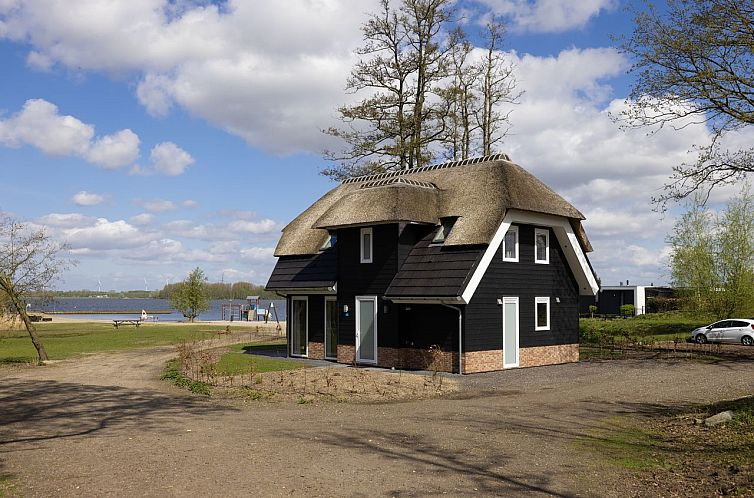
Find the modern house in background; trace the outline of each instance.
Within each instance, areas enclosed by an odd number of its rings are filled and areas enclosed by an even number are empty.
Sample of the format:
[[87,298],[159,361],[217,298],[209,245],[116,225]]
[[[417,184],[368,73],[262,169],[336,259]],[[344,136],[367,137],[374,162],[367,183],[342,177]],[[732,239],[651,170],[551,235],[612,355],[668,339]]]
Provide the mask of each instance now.
[[317,201],[285,227],[275,253],[279,259],[266,287],[286,297],[288,306],[287,335],[290,355],[375,366],[467,373],[578,361],[578,296],[594,296],[598,285],[586,255],[592,249],[581,224],[584,215],[539,180],[502,154],[486,157],[347,179]]

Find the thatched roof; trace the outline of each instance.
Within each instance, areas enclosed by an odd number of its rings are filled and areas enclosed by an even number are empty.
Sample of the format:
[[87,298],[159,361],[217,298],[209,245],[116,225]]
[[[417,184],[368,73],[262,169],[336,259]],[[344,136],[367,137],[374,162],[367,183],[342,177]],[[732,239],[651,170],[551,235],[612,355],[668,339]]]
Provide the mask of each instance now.
[[450,246],[489,244],[509,208],[561,216],[569,218],[584,250],[592,250],[580,223],[584,216],[575,208],[542,182],[522,168],[510,161],[506,154],[491,156],[424,167],[406,171],[364,176],[348,179],[322,197],[285,227],[274,256],[316,254],[328,238],[327,228],[394,222],[411,222],[439,224],[441,218],[450,217],[458,218],[443,245]]

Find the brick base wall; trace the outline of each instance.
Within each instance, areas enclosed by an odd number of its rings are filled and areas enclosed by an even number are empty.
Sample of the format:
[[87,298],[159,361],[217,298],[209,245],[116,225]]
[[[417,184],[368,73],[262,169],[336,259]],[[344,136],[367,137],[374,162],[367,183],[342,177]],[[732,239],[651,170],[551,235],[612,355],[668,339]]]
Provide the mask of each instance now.
[[337,362],[340,363],[350,364],[354,363],[355,359],[355,346],[351,345],[344,345],[338,344],[337,349]]
[[579,344],[568,344],[566,345],[558,345],[537,347],[521,348],[519,352],[519,367],[527,367],[549,365],[574,362],[579,362]]
[[463,365],[464,373],[474,373],[494,371],[503,369],[503,350],[486,350],[488,351],[464,352],[463,355]]
[[427,370],[446,372],[457,372],[457,353],[438,350],[431,351],[422,349],[410,348],[400,348],[378,347],[378,366],[382,367],[402,369]]
[[324,343],[318,342],[308,342],[308,358],[313,359],[324,359]]

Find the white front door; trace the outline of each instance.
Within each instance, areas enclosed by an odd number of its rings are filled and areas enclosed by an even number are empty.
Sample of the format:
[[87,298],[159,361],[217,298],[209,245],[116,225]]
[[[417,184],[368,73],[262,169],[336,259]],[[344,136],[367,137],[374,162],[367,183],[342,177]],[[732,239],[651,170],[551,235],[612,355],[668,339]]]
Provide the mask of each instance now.
[[503,297],[503,368],[509,368],[518,367],[519,363],[519,297]]
[[355,315],[356,327],[356,362],[377,364],[377,296],[356,296],[356,311]]

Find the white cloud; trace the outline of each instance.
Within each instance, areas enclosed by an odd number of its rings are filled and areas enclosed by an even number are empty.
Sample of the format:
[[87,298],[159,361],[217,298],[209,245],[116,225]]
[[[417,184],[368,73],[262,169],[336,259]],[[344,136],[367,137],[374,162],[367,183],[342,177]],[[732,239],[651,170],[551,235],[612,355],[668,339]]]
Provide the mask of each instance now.
[[236,221],[230,224],[229,228],[237,233],[243,233],[258,234],[269,233],[277,230],[278,226],[272,219],[264,219],[259,221],[254,221],[242,220]]
[[96,138],[94,126],[87,124],[72,116],[60,114],[57,106],[43,99],[31,99],[26,101],[21,111],[0,122],[0,144],[10,147],[32,146],[49,155],[58,156],[77,156],[106,169],[116,169],[130,164],[139,155],[139,139],[131,130],[125,129],[112,134]]
[[72,196],[72,200],[76,205],[83,206],[94,206],[103,203],[107,198],[103,195],[85,191],[81,191]]
[[95,223],[89,226],[71,228],[62,230],[62,236],[72,249],[85,249],[91,251],[113,250],[138,247],[142,246],[149,241],[150,237],[123,220],[111,221],[104,218],[98,218]]
[[188,166],[194,163],[192,156],[176,145],[171,142],[164,142],[157,145],[151,150],[150,157],[153,169],[159,173],[167,175],[174,176],[182,174]]
[[149,225],[154,220],[154,215],[147,213],[141,213],[130,218],[130,222],[135,225],[140,226]]
[[145,200],[137,199],[135,203],[142,206],[146,211],[151,212],[164,212],[176,210],[177,206],[173,201],[162,199]]
[[273,152],[319,151],[323,146],[322,128],[332,122],[332,111],[344,101],[343,86],[353,61],[353,49],[361,43],[360,27],[366,12],[375,11],[378,6],[374,0],[339,1],[327,0],[289,0],[281,10],[279,3],[232,0],[220,7],[212,3],[172,2],[165,0],[125,0],[108,2],[51,0],[47,2],[20,1],[0,19],[0,37],[29,44],[34,55],[28,55],[29,64],[46,70],[59,65],[79,71],[102,71],[120,74],[140,74],[140,81],[136,90],[137,98],[152,115],[162,116],[175,104],[260,148]]
[[82,214],[78,213],[51,213],[41,217],[37,221],[39,224],[54,228],[64,227],[67,228],[79,226],[91,223],[93,219]]
[[186,208],[196,208],[200,205],[197,201],[191,199],[187,199],[182,202],[181,205]]
[[274,261],[274,248],[270,247],[269,248],[263,247],[248,247],[250,248],[245,248],[240,251],[240,256],[242,260],[247,261],[268,261],[266,262]]
[[608,11],[617,8],[618,0],[478,0],[483,4],[487,5],[494,14],[503,16],[511,23],[514,30],[544,33],[559,32],[582,28],[592,19],[604,11]]

